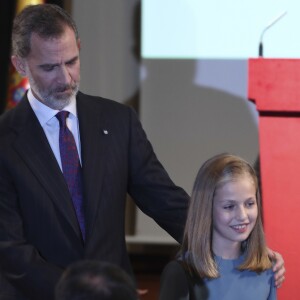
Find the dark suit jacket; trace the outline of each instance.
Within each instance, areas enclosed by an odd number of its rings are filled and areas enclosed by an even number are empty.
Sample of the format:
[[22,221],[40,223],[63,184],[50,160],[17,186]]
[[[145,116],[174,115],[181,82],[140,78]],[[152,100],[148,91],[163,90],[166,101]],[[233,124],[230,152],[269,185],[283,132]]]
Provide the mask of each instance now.
[[79,92],[77,96],[77,107],[80,131],[84,188],[85,214],[87,235],[85,245],[82,240],[79,228],[66,183],[44,133],[25,96],[23,100],[16,108],[9,111],[0,117],[0,300],[12,299],[16,300],[25,299],[52,299],[54,287],[63,270],[72,262],[83,259],[92,259],[103,260],[117,264],[129,272],[131,268],[126,250],[124,231],[124,217],[126,193],[130,194],[141,209],[179,241],[181,237],[185,220],[188,196],[183,190],[175,186],[157,159],[149,142],[134,112],[128,107],[110,100],[85,95]]

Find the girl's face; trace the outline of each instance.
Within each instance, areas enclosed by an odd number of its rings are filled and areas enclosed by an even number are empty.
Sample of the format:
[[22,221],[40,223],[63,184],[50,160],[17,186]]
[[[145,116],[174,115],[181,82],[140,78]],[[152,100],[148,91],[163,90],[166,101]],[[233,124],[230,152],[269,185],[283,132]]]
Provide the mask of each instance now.
[[212,244],[214,253],[225,258],[235,258],[231,255],[236,256],[240,255],[240,250],[241,242],[246,240],[249,236],[255,225],[258,215],[258,211],[256,195],[256,190],[254,182],[250,175],[246,174],[234,180],[229,181],[217,189],[215,194],[213,206],[213,242]]

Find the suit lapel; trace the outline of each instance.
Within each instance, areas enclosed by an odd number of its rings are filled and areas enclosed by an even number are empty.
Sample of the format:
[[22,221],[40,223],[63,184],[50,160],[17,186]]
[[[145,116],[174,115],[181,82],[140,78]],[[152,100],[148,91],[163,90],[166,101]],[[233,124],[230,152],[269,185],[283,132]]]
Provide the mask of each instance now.
[[60,212],[67,220],[79,238],[81,238],[81,234],[68,189],[61,171],[42,128],[39,123],[26,98],[18,106],[15,111],[14,128],[17,132],[17,137],[14,144],[15,149],[39,181],[46,191]]
[[86,204],[86,209],[85,213],[86,217],[87,235],[87,241],[92,232],[95,219],[97,215],[97,208],[99,204],[106,162],[106,157],[105,153],[107,148],[107,141],[108,137],[105,131],[107,122],[106,117],[98,107],[96,110],[96,105],[90,104],[92,103],[86,104],[89,100],[85,98],[83,94],[79,93],[77,100],[79,122],[82,154],[82,161],[84,188],[85,194],[84,200]]

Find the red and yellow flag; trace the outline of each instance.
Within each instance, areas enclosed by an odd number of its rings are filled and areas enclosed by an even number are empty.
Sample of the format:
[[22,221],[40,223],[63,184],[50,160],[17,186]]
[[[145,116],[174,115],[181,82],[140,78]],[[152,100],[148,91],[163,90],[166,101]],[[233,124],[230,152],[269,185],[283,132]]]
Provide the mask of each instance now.
[[[29,82],[27,78],[22,76],[17,72],[12,64],[10,64],[9,71],[8,89],[7,93],[6,104],[6,109],[9,109],[17,105],[18,103],[22,98],[24,94],[29,87]],[[16,7],[16,15],[22,11],[27,5],[33,5],[45,3],[44,2],[43,0],[17,0]]]

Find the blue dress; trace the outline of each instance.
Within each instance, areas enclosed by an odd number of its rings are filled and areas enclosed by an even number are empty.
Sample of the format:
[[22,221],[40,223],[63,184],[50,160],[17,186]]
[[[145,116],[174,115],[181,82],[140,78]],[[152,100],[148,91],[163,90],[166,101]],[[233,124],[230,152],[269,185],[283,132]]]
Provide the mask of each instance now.
[[259,274],[251,271],[240,271],[235,268],[243,262],[243,257],[233,260],[226,260],[219,257],[215,257],[219,268],[220,277],[215,279],[208,279],[192,278],[185,270],[179,261],[172,261],[165,267],[161,277],[160,300],[246,300],[276,300],[276,290],[274,283],[273,273],[271,269],[265,271]]

